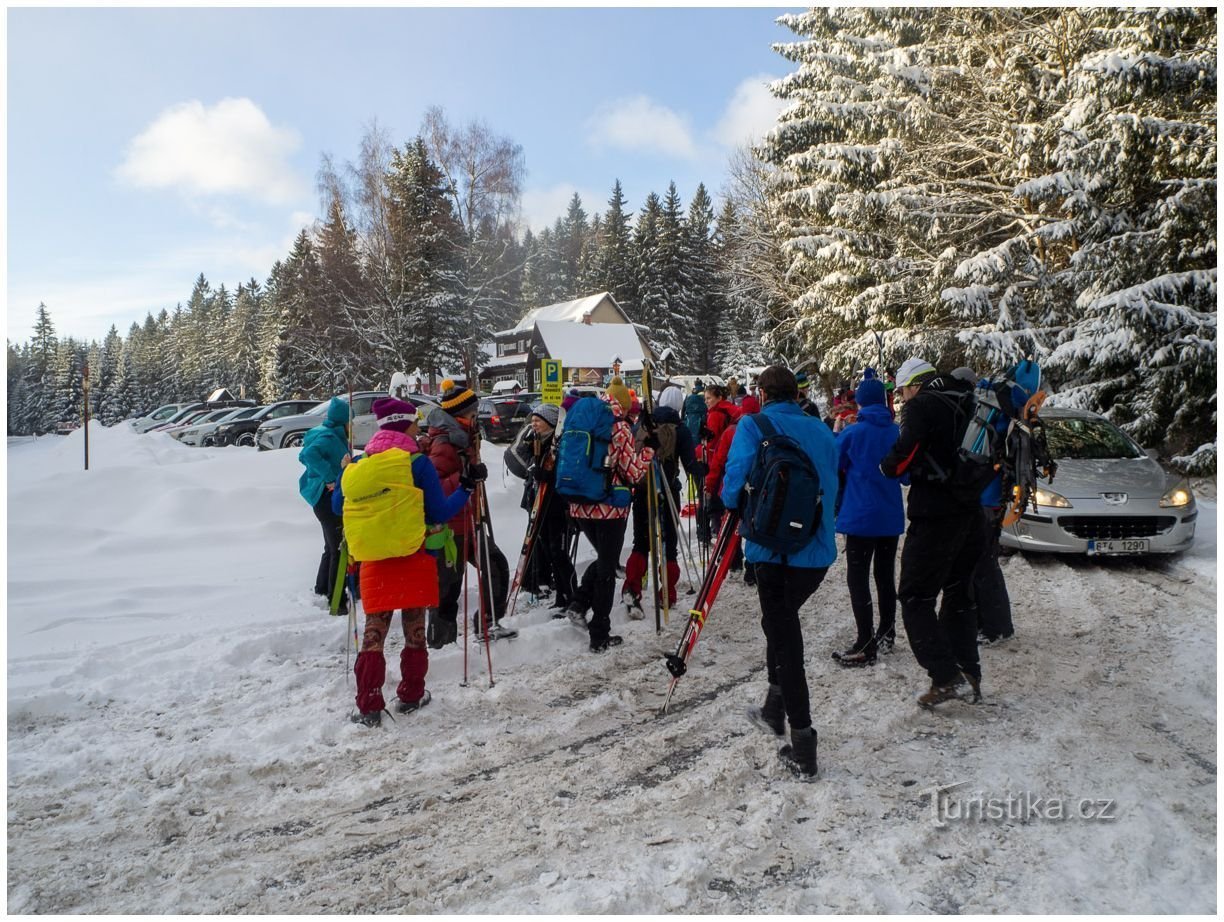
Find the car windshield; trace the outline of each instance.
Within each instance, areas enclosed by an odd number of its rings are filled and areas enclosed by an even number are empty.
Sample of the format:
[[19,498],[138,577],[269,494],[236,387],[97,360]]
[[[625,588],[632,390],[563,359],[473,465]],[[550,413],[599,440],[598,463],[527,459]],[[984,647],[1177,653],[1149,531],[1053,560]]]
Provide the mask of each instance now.
[[1049,448],[1054,459],[1083,459],[1087,460],[1140,458],[1145,455],[1142,449],[1123,432],[1105,419],[1049,418],[1044,420]]
[[306,412],[304,415],[318,416],[325,415],[331,400],[327,400],[318,404]]

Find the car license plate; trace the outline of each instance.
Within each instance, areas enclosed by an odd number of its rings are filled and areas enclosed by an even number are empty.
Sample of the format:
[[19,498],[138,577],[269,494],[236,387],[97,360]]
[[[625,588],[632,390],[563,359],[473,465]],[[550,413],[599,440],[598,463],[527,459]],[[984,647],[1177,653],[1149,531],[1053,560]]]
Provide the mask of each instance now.
[[1090,540],[1088,544],[1088,554],[1136,554],[1147,553],[1149,549],[1149,539],[1113,539],[1111,540]]

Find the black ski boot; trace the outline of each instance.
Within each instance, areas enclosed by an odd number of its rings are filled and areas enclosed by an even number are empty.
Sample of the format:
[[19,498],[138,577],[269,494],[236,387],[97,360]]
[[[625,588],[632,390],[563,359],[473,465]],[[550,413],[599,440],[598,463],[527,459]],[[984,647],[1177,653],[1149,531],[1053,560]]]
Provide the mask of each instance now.
[[359,713],[349,715],[352,722],[360,724],[366,727],[373,728],[381,726],[381,721],[382,711],[377,712]]
[[877,658],[877,645],[874,638],[863,644],[858,643],[844,651],[834,651],[831,655],[833,659],[838,665],[849,668],[859,668],[874,665]]
[[815,776],[817,772],[817,746],[818,736],[814,726],[801,729],[791,728],[790,735],[791,742],[780,749],[779,754],[786,766],[798,776]]
[[622,645],[624,639],[619,635],[610,635],[602,641],[591,640],[590,645],[590,651],[596,653],[607,652],[609,648]]
[[921,707],[929,709],[943,702],[960,698],[960,690],[967,680],[963,674],[958,674],[951,682],[941,685],[933,683],[928,691],[918,697],[917,702]]
[[785,732],[786,717],[782,692],[780,685],[770,684],[762,707],[750,707],[747,712],[749,719],[762,728],[770,731],[777,736],[783,736]]
[[455,642],[458,636],[457,623],[437,618],[432,618],[429,623],[427,633],[427,645],[432,649],[441,649],[447,645]]

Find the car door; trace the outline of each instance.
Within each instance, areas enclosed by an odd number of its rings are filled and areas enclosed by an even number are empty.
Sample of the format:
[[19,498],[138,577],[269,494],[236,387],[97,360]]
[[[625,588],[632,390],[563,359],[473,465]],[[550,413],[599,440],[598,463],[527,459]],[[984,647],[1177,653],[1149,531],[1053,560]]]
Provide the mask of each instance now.
[[357,449],[363,448],[367,441],[372,438],[377,428],[377,419],[372,411],[372,403],[381,395],[373,394],[359,395],[354,396],[352,406],[353,447]]

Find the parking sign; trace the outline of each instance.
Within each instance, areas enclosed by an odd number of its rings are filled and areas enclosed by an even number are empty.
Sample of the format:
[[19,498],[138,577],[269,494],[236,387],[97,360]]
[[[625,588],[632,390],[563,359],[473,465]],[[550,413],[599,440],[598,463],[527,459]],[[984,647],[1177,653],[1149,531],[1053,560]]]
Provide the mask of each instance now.
[[561,404],[563,393],[562,362],[558,359],[542,359],[542,402],[557,405]]

